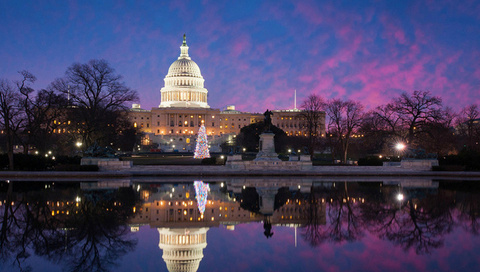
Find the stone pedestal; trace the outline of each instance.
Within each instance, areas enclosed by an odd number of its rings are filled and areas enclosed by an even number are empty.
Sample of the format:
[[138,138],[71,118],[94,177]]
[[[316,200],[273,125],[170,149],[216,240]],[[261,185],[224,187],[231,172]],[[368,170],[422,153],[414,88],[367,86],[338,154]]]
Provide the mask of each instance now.
[[119,161],[119,158],[113,158],[95,157],[83,157],[81,160],[81,165],[98,165],[100,161]]
[[436,159],[402,159],[400,163],[402,168],[412,169],[417,170],[432,170],[433,165],[434,166],[438,166],[439,164],[438,160]]
[[275,135],[272,133],[262,133],[260,136],[259,147],[259,151],[254,161],[282,161],[278,158],[278,154],[275,152],[274,137]]

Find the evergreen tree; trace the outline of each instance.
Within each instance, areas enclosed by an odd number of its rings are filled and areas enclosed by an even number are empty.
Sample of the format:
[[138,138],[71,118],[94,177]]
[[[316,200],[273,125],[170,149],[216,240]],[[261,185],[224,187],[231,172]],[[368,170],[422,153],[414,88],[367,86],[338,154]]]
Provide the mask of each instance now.
[[196,150],[195,148],[194,158],[197,159],[210,158],[210,154],[209,153],[207,137],[206,133],[206,129],[204,125],[202,125],[199,130],[198,132],[198,136],[196,144]]

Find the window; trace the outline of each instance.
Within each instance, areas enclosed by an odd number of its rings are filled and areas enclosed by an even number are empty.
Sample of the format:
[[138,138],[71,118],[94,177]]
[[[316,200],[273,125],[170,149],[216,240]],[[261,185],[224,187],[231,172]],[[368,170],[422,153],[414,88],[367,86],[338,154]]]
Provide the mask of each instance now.
[[190,127],[194,127],[194,122],[192,119],[190,122]]
[[149,123],[148,124],[147,122],[146,127],[149,128]]
[[172,119],[170,122],[170,126],[173,127],[174,127],[174,121]]
[[212,127],[216,126],[215,125],[214,121],[213,123],[212,121]]

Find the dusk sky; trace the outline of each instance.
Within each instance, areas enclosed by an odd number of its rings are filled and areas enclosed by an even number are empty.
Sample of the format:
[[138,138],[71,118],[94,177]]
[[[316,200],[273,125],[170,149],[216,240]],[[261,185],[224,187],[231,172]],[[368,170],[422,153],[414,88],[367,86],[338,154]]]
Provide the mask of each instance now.
[[18,71],[26,69],[36,76],[35,89],[45,88],[55,79],[63,76],[68,66],[76,62],[85,63],[92,59],[105,59],[123,78],[126,85],[138,91],[142,108],[149,109],[160,105],[160,92],[170,65],[179,56],[182,37],[186,32],[190,56],[199,65],[209,94],[208,103],[213,108],[221,108],[233,104],[241,111],[262,112],[266,109],[293,109],[294,90],[297,90],[297,108],[308,95],[313,93],[329,98],[360,100],[369,110],[406,91],[427,90],[443,99],[444,104],[456,110],[473,103],[480,104],[480,1],[291,1],[64,1],[14,1],[0,0],[0,77],[12,80],[19,79]]

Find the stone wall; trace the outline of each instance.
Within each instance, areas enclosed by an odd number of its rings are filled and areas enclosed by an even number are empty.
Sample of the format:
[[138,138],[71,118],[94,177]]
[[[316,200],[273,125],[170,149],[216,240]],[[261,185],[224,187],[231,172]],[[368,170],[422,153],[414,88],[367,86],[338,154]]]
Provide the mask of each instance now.
[[241,161],[241,155],[235,155],[233,156],[228,156],[227,158],[226,167],[233,169],[240,170],[287,170],[285,171],[292,170],[311,170],[313,166],[311,161],[305,159],[298,161],[266,161],[268,160],[262,161]]
[[118,170],[129,169],[133,166],[133,162],[131,161],[120,161],[119,158],[107,158],[89,157],[85,157],[81,159],[81,165],[96,165],[99,167],[99,171],[105,171]]

